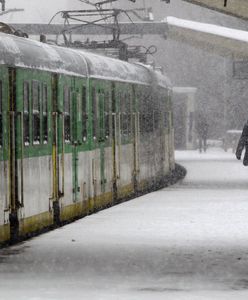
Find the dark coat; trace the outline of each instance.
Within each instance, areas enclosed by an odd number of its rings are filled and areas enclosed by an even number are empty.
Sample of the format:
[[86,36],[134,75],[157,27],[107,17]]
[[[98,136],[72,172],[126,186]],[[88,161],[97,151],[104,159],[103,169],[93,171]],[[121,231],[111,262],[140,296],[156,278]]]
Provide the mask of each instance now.
[[203,120],[197,124],[197,127],[198,137],[203,139],[207,139],[208,133],[208,128],[209,126],[207,122]]
[[198,136],[198,138],[203,139],[207,139],[208,135],[208,129],[209,127],[206,117],[201,114],[199,114],[198,116],[197,114],[196,123],[196,129]]
[[241,158],[242,152],[245,147],[245,153],[243,161],[243,164],[246,166],[248,166],[248,120],[244,126],[242,133],[237,146],[236,152],[236,156],[239,161]]

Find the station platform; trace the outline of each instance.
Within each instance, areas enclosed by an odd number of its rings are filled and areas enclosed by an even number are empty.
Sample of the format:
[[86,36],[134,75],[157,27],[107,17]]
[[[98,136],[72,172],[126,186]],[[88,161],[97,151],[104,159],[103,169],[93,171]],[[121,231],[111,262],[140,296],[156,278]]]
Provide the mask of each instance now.
[[210,148],[205,154],[194,151],[184,151],[176,152],[176,161],[187,169],[187,176],[183,181],[169,187],[118,205],[17,245],[0,250],[0,300],[66,300],[70,299],[113,300],[149,300],[153,299],[180,300],[208,300],[223,299],[248,300],[248,168],[244,167],[241,162],[236,160],[234,154],[219,148]]

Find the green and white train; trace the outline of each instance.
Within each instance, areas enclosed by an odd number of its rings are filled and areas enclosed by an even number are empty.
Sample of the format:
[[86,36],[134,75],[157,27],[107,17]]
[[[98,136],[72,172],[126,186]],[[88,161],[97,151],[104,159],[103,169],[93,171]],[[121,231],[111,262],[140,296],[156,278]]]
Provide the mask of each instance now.
[[114,204],[141,193],[158,188],[168,183],[175,172],[171,93],[169,81],[165,76],[149,67],[139,64],[133,64],[78,50],[54,46],[6,34],[0,34],[0,243],[18,239],[83,216],[100,209]]

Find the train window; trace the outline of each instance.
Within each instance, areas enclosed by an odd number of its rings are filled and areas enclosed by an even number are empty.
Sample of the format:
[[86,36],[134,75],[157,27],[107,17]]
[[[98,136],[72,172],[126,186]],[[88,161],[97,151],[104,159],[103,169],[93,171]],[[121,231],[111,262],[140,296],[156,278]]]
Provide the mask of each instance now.
[[168,112],[165,112],[164,115],[164,128],[167,128],[168,126]]
[[145,117],[145,115],[141,113],[139,113],[139,127],[141,135],[143,135],[144,131]]
[[131,131],[132,123],[131,125],[132,117],[132,99],[131,94],[128,94],[127,97],[127,124],[128,130],[127,132],[129,136],[131,135]]
[[155,110],[154,112],[153,110],[153,129],[156,130],[159,128],[160,118],[160,116],[159,111]]
[[124,102],[125,106],[124,111],[123,128],[123,131],[126,136],[128,135],[129,128],[127,127],[129,127],[128,120],[129,102],[128,96],[126,93],[124,96]]
[[23,132],[24,130],[23,135],[24,141],[23,141],[25,146],[28,146],[30,142],[30,130],[29,132],[30,126],[29,107],[29,82],[24,82],[23,89]]
[[33,122],[33,144],[40,144],[41,135],[40,118],[40,83],[37,81],[32,81],[32,102],[33,108],[32,112]]
[[85,141],[87,140],[87,121],[88,117],[87,112],[87,99],[86,88],[87,87],[83,86],[82,91],[82,140]]
[[149,127],[150,117],[148,113],[147,112],[148,110],[147,103],[145,103],[144,93],[143,93],[140,91],[137,92],[137,97],[139,105],[139,109],[140,111],[139,116],[140,132],[143,137],[148,131],[149,133]]
[[121,117],[121,121],[122,125],[121,124],[122,128],[122,134],[125,136],[127,136],[128,132],[128,117],[127,113],[122,113]]
[[110,135],[110,123],[111,125],[110,118],[111,117],[110,110],[110,100],[109,93],[107,92],[105,93],[104,106],[104,119],[105,131],[105,135],[106,139],[108,139]]
[[4,147],[3,146],[3,106],[2,91],[2,81],[0,81],[0,148]]
[[94,86],[92,89],[92,107],[93,123],[93,139],[96,140],[97,138],[97,130],[98,114],[98,106],[97,108],[98,100],[98,95]]
[[145,122],[144,126],[146,134],[147,133],[149,133],[153,132],[154,128],[155,128],[154,123],[154,116],[152,112],[145,114]]
[[43,143],[46,144],[47,144],[48,140],[48,92],[47,85],[45,84],[43,84],[42,95],[42,125]]
[[104,114],[105,100],[105,93],[103,91],[99,90],[99,99],[98,97],[99,105],[99,135],[100,141],[104,141],[105,139],[105,118]]
[[121,132],[122,136],[127,136],[128,132],[128,123],[127,106],[128,106],[127,101],[127,95],[125,94],[120,94],[120,115],[121,121],[120,119],[121,127]]
[[71,96],[71,92],[68,86],[65,86],[64,89],[64,138],[66,143],[70,143],[71,139],[71,121],[70,110]]

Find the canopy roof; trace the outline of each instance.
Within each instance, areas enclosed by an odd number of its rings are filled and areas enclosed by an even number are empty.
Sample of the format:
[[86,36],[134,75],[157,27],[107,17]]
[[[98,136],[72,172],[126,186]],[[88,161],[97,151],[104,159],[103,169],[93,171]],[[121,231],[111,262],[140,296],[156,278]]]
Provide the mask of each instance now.
[[237,17],[243,19],[248,20],[248,1],[246,0],[196,0],[182,0],[196,5],[198,5],[214,10],[218,11],[222,13]]
[[166,29],[167,36],[173,39],[179,40],[193,45],[199,48],[203,48],[208,50],[212,50],[217,53],[224,54],[228,54],[232,53],[238,56],[247,57],[248,55],[248,32],[220,26],[209,24],[180,19],[173,17],[167,17],[165,21],[167,25],[167,31]]

